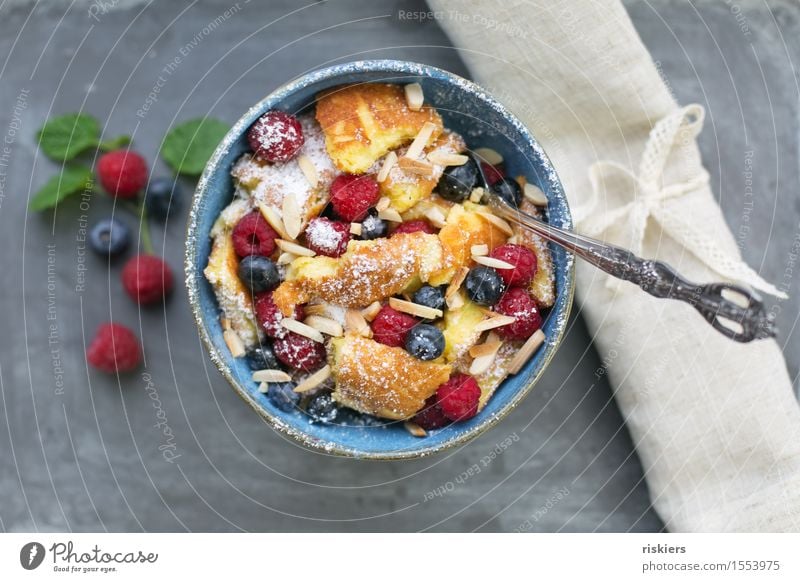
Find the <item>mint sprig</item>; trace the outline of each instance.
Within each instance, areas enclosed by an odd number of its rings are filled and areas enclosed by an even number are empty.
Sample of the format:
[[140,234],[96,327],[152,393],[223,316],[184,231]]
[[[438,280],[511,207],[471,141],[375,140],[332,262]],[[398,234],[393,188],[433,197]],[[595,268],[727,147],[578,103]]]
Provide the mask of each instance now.
[[78,165],[68,165],[63,168],[61,173],[54,176],[34,195],[29,204],[30,210],[39,211],[54,207],[60,202],[71,196],[82,192],[91,191],[93,187],[93,178],[91,169],[87,167]]
[[41,149],[48,157],[58,162],[65,162],[73,159],[80,154],[90,148],[97,148],[107,151],[119,148],[130,143],[130,136],[124,135],[104,142],[100,138],[100,124],[93,116],[82,113],[70,113],[49,119],[37,132],[37,138]]
[[164,160],[176,173],[192,176],[199,176],[219,143],[229,130],[230,126],[214,118],[196,118],[175,126],[165,137],[162,144],[161,155]]

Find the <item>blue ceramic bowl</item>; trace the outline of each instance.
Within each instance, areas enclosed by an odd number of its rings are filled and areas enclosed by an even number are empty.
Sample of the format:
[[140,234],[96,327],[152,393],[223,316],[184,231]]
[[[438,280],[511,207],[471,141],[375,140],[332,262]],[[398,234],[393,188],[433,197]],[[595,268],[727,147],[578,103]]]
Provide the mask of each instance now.
[[572,257],[560,248],[552,248],[556,271],[557,299],[544,324],[547,341],[520,373],[507,379],[475,418],[432,432],[425,438],[412,437],[399,422],[377,427],[313,424],[303,411],[282,412],[258,391],[246,362],[232,357],[224,341],[215,296],[203,273],[210,251],[210,230],[219,213],[232,200],[233,188],[230,170],[236,159],[248,149],[245,134],[250,125],[265,112],[276,108],[295,113],[311,110],[316,94],[325,89],[342,84],[373,82],[405,83],[416,82],[422,84],[426,103],[438,108],[447,127],[461,133],[471,148],[489,147],[501,153],[509,175],[524,175],[544,191],[548,199],[548,219],[554,226],[572,228],[570,211],[559,180],[548,158],[529,131],[510,113],[482,89],[469,81],[443,70],[410,62],[379,60],[347,63],[312,72],[281,87],[247,111],[224,138],[205,168],[193,199],[187,235],[185,268],[190,301],[200,333],[213,361],[238,394],[275,429],[296,439],[307,446],[335,454],[367,459],[399,459],[421,457],[468,441],[494,425],[519,403],[533,387],[560,344],[573,298],[574,273]]

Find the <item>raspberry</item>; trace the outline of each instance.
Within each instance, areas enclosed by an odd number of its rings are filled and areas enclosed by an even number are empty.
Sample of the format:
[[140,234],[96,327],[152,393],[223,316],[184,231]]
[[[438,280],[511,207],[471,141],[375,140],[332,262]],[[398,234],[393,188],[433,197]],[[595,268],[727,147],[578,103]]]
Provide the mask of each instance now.
[[[254,303],[255,316],[259,324],[268,336],[274,338],[281,338],[286,336],[289,331],[280,324],[284,317],[276,305],[273,300],[272,292],[264,292],[255,296]],[[295,309],[294,319],[301,320],[304,318],[304,308],[299,304]]]
[[273,110],[262,115],[250,128],[247,133],[247,138],[250,146],[258,157],[267,161],[275,163],[288,161],[295,157],[304,143],[304,138],[302,128],[296,117],[285,112]]
[[241,218],[232,231],[232,237],[234,250],[238,256],[242,258],[252,255],[270,256],[275,248],[275,239],[279,237],[259,211],[254,211]]
[[490,256],[514,265],[514,269],[497,269],[498,273],[506,284],[511,287],[517,286],[524,287],[530,284],[536,274],[537,268],[537,258],[534,252],[526,247],[515,244],[506,244],[496,248],[491,252]]
[[421,232],[429,234],[435,234],[434,228],[427,222],[423,220],[412,220],[410,221],[401,223],[393,232],[391,236],[398,234],[404,234],[417,232]]
[[436,394],[437,402],[444,416],[453,421],[462,421],[474,417],[477,413],[481,390],[475,379],[471,376],[459,372],[450,377],[448,381],[438,387]]
[[332,206],[337,215],[344,220],[351,222],[364,220],[370,207],[376,204],[380,196],[378,183],[370,176],[361,176],[346,174],[342,174],[333,181],[330,189]]
[[350,240],[349,224],[343,222],[330,220],[324,217],[320,217],[311,220],[306,230],[305,234],[308,247],[320,255],[331,257],[338,257],[344,253]]
[[113,196],[125,199],[135,198],[138,193],[143,189],[147,181],[148,170],[146,162],[143,157],[136,153],[128,150],[117,150],[105,154],[100,157],[97,166],[97,172],[98,178],[104,190]]
[[481,168],[486,179],[489,185],[493,185],[503,179],[505,175],[503,171],[500,167],[492,165],[487,162],[481,162]]
[[326,353],[323,345],[311,339],[293,332],[290,332],[283,337],[276,339],[273,344],[273,349],[275,354],[280,361],[291,368],[301,370],[311,371],[319,367],[325,361]]
[[373,332],[373,339],[378,342],[393,347],[400,347],[404,346],[407,332],[418,323],[415,318],[385,305],[381,309],[370,325]]
[[141,305],[153,304],[159,301],[170,292],[173,286],[173,277],[170,267],[161,258],[151,255],[138,255],[128,260],[123,269],[121,274],[123,286],[129,296]]
[[449,424],[449,420],[442,411],[437,401],[436,394],[427,399],[422,410],[419,411],[412,420],[422,428],[428,430],[439,428]]
[[494,330],[502,337],[509,340],[525,340],[543,325],[542,318],[534,301],[524,289],[517,287],[509,289],[506,293],[494,307],[496,312],[517,318],[514,322],[498,328]]
[[108,373],[133,371],[140,363],[141,357],[139,341],[134,333],[123,325],[112,323],[105,323],[100,326],[86,353],[87,361],[96,368]]

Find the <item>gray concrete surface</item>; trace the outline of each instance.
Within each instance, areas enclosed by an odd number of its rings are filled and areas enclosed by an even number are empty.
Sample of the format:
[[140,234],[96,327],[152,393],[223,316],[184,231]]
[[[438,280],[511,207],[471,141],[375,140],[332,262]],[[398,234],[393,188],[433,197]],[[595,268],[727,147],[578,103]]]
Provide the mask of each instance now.
[[[0,206],[0,263],[2,270],[0,364],[0,530],[149,531],[513,531],[527,522],[532,531],[658,531],[663,525],[651,509],[640,466],[607,383],[594,377],[600,362],[580,317],[574,318],[566,341],[534,393],[499,427],[461,449],[440,457],[404,463],[369,463],[328,457],[302,449],[275,434],[236,397],[209,363],[195,333],[181,288],[163,309],[140,311],[121,294],[118,265],[87,257],[86,291],[76,292],[82,213],[92,220],[110,213],[111,200],[95,196],[84,213],[75,202],[39,216],[26,212],[26,198],[56,170],[53,164],[35,153],[33,134],[48,114],[84,109],[106,122],[108,134],[134,133],[136,148],[152,160],[166,128],[174,121],[208,113],[232,122],[249,105],[287,79],[326,63],[365,57],[394,57],[424,61],[465,75],[464,66],[435,23],[409,24],[396,19],[397,10],[423,6],[416,2],[336,2],[310,7],[286,0],[268,3],[222,0],[148,3],[126,0],[106,11],[88,1],[37,3],[18,0],[0,9],[0,130],[12,141]],[[743,252],[770,279],[780,281],[800,215],[797,191],[797,90],[787,57],[797,58],[798,8],[782,2],[739,2],[750,31],[746,36],[729,4],[662,1],[628,3],[635,22],[680,101],[704,101],[711,115],[701,145],[730,224],[738,231],[744,216],[743,172],[745,152],[752,151],[758,196],[749,215],[750,232],[743,239]],[[158,451],[164,440],[143,374],[120,382],[85,369],[83,347],[96,325],[110,316],[139,330],[146,345],[147,369],[180,458],[169,464]],[[184,213],[153,234],[171,265],[181,268]],[[782,336],[793,376],[798,366],[798,339],[790,333],[799,310],[795,299],[780,306],[787,322]],[[510,434],[520,440],[482,471],[459,485],[455,479]],[[136,115],[164,67],[184,50],[183,62],[167,78],[155,104],[142,119]],[[202,30],[233,6],[236,11],[207,34]],[[454,482],[448,494],[426,501],[427,493]]]

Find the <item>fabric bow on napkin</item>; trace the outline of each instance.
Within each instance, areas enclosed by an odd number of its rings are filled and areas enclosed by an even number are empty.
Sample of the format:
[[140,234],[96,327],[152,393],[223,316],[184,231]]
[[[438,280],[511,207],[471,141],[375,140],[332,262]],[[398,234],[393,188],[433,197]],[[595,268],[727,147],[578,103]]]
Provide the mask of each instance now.
[[[705,117],[700,106],[677,107],[619,1],[572,0],[538,5],[521,0],[430,0],[431,8],[444,16],[439,20],[471,70],[473,77],[514,111],[539,139],[560,175],[575,216],[578,231],[627,248],[644,257],[663,260],[697,283],[725,280],[742,283],[778,297],[786,296],[742,262],[739,250],[710,189],[695,140]],[[739,345],[718,333],[686,303],[655,299],[631,284],[619,282],[579,260],[577,267],[577,298],[601,356],[613,348],[617,354],[608,367],[609,378],[643,464],[653,504],[671,531],[800,531],[800,414],[780,349],[773,339]]]

